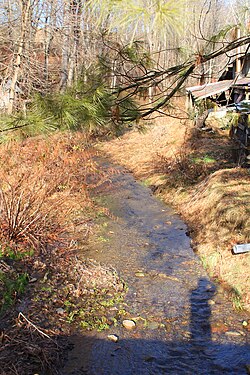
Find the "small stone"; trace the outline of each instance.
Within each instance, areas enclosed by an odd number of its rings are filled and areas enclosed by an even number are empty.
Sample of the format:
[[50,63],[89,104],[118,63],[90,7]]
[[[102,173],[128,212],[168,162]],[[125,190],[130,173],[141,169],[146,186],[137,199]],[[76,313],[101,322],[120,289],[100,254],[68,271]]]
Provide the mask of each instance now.
[[215,303],[215,301],[211,300],[209,300],[208,303],[208,305],[214,305]]
[[176,277],[167,275],[163,273],[161,273],[157,274],[158,277],[171,280],[174,281],[179,281],[177,282],[181,281],[177,278]]
[[142,272],[136,272],[135,275],[137,277],[145,277],[145,274]]
[[232,336],[241,336],[241,333],[240,332],[232,331],[228,331],[224,333],[227,335]]
[[192,337],[192,333],[189,331],[185,331],[187,332],[183,332],[183,336],[186,338],[190,339]]
[[110,334],[107,336],[108,340],[109,340],[113,342],[118,342],[119,338],[117,335],[113,334]]
[[243,327],[247,327],[248,326],[248,322],[247,321],[243,321],[242,324]]
[[125,319],[122,323],[124,327],[125,328],[129,330],[134,329],[136,325],[136,324],[133,320]]
[[118,311],[118,308],[115,306],[113,306],[108,309],[111,311]]
[[65,311],[63,308],[57,308],[56,311],[57,314],[62,315],[66,312]]
[[29,281],[29,283],[33,283],[37,281],[37,278],[31,278]]

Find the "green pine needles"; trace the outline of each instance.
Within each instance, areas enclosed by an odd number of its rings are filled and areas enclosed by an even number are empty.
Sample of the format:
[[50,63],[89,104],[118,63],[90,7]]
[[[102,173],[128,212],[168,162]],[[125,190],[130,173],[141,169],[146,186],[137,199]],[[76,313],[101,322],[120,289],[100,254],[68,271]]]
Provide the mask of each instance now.
[[63,92],[53,93],[44,95],[40,94],[36,94],[28,105],[26,112],[18,112],[11,116],[5,116],[0,119],[0,126],[1,142],[6,139],[21,138],[49,133],[59,130],[82,131],[87,134],[96,136],[111,132],[115,133],[122,127],[124,122],[136,120],[139,116],[139,113],[136,102],[128,96],[120,99],[116,94],[112,93],[110,88],[102,82],[98,83],[97,76],[92,79],[88,78],[86,83],[80,80],[72,87],[67,89]]

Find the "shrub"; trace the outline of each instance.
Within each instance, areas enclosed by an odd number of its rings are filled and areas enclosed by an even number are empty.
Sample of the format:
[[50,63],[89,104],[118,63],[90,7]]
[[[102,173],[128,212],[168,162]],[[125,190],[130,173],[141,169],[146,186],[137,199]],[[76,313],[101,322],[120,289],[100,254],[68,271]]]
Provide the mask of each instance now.
[[207,172],[207,165],[206,160],[199,159],[195,159],[190,152],[185,146],[183,149],[176,153],[173,158],[164,157],[163,155],[158,155],[157,166],[159,170],[167,175],[168,184],[174,187],[185,186],[191,185],[197,182],[199,178],[206,176]]
[[[0,239],[2,244],[14,246],[25,246],[37,248],[45,248],[46,243],[55,240],[62,230],[66,230],[65,225],[66,217],[80,205],[82,209],[87,205],[91,204],[87,189],[86,179],[92,174],[97,174],[96,166],[89,152],[85,150],[83,139],[79,134],[71,135],[67,133],[47,139],[43,138],[29,139],[22,143],[12,142],[0,148]],[[98,179],[102,178],[100,173]]]

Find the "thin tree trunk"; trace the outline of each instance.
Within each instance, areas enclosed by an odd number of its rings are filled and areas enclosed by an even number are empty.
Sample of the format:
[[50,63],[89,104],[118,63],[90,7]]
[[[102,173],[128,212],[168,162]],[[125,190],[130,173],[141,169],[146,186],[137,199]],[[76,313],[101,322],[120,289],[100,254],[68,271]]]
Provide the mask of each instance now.
[[20,0],[21,16],[21,33],[19,45],[17,52],[16,57],[14,60],[14,67],[13,74],[11,78],[11,83],[9,95],[9,101],[7,109],[7,113],[10,114],[13,112],[15,97],[16,86],[21,69],[24,48],[25,38],[27,30],[27,26],[29,18],[31,4],[30,0],[23,1],[25,0]]
[[70,37],[71,43],[71,51],[69,58],[68,80],[68,84],[70,87],[73,83],[73,82],[77,80],[78,62],[79,47],[80,35],[81,30],[80,29],[80,19],[82,12],[82,1],[80,0],[73,0],[75,1],[71,1],[70,9],[71,29],[71,33]]
[[65,0],[64,4],[63,15],[63,35],[62,39],[63,43],[62,48],[61,71],[60,91],[64,91],[65,88],[67,84],[68,76],[68,72],[69,52],[69,47],[70,49],[69,42],[69,15],[67,2]]

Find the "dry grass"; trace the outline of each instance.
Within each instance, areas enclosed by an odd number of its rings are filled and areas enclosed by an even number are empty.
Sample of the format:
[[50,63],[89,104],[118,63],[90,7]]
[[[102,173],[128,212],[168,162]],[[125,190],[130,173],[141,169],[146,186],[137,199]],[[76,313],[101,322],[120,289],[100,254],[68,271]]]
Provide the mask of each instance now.
[[208,173],[206,164],[202,159],[198,162],[193,158],[192,153],[190,153],[189,147],[184,144],[183,147],[170,158],[161,154],[157,154],[157,156],[155,159],[155,171],[159,172],[165,175],[167,179],[168,186],[172,186],[174,188],[193,185],[200,179],[205,177]]
[[102,149],[115,160],[132,170],[137,177],[145,180],[164,198],[166,202],[172,204],[183,216],[189,226],[195,250],[197,251],[209,273],[224,283],[228,290],[234,291],[240,295],[246,308],[250,310],[250,299],[249,254],[232,255],[231,251],[234,244],[250,242],[250,186],[249,171],[233,167],[231,160],[231,142],[226,134],[209,134],[195,130],[190,122],[184,123],[177,119],[162,118],[157,120],[148,130],[146,134],[140,134],[135,131],[128,133],[119,140],[115,140],[103,145]]
[[21,246],[30,246],[36,248],[43,247],[50,242],[56,239],[60,232],[65,231],[65,217],[69,217],[74,212],[92,204],[89,198],[86,180],[89,175],[97,173],[97,169],[90,153],[85,149],[83,141],[80,135],[71,136],[66,134],[47,139],[40,138],[34,139],[29,139],[21,144],[14,142],[1,146],[0,151],[0,236],[2,245]]
[[203,260],[211,275],[224,282],[228,289],[239,293],[242,297],[246,308],[250,309],[250,295],[249,254],[232,255],[232,248],[234,244],[246,243],[250,243],[250,179],[249,171],[236,168],[220,170],[212,174],[204,181],[197,186],[195,190],[190,194],[189,199],[181,208],[183,214],[193,231],[193,236],[196,250]]
[[147,178],[155,166],[155,160],[159,154],[169,158],[173,157],[182,144],[185,137],[187,126],[186,122],[182,121],[176,121],[176,119],[166,118],[159,118],[148,124],[146,124],[143,132],[140,132],[136,129],[129,132],[122,137],[100,145],[101,149],[115,160],[130,169],[140,178]]
[[[225,243],[229,241],[234,242],[250,242],[250,204],[249,171],[236,168],[234,169],[226,169],[217,171],[210,175],[207,179],[197,186],[195,191],[190,196],[188,204],[185,205],[184,212],[186,212],[191,216],[195,217],[199,211],[202,217],[203,225],[211,227],[212,237]],[[222,239],[216,232],[219,227],[223,228],[224,234]],[[232,232],[235,237],[232,237]]]

